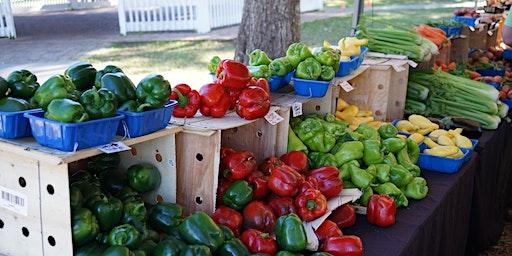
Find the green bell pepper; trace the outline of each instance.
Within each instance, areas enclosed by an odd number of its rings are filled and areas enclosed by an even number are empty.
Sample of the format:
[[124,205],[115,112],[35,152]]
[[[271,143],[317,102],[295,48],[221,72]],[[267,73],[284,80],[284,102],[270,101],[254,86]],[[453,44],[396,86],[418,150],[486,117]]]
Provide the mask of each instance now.
[[394,165],[398,164],[398,162],[394,154],[393,153],[389,153],[384,156],[384,163],[388,164],[389,165]]
[[6,96],[8,91],[9,91],[9,84],[4,78],[0,77],[0,98],[2,98]]
[[259,49],[256,49],[249,53],[249,65],[252,66],[268,65],[272,62],[271,61],[268,56],[265,52]]
[[138,230],[133,226],[129,224],[123,224],[113,228],[110,232],[108,236],[108,243],[112,246],[118,245],[121,246],[125,246],[131,249],[136,248],[141,242],[141,236]]
[[349,165],[348,169],[350,173],[351,181],[355,186],[361,189],[367,188],[373,182],[374,178],[374,176],[369,173],[365,170],[358,167],[354,165]]
[[302,254],[290,252],[288,251],[280,251],[278,252],[277,252],[276,256],[302,256]]
[[253,194],[253,190],[247,181],[239,180],[232,183],[225,192],[223,196],[223,203],[231,208],[238,210],[242,210],[245,206],[247,204],[252,200]]
[[342,135],[343,133],[343,136],[346,132],[346,128],[349,126],[348,122],[344,121],[345,120],[340,120],[336,119],[335,115],[331,113],[326,113],[324,117],[325,121],[339,125],[339,128],[343,129]]
[[211,256],[212,254],[210,248],[206,247],[208,246],[198,245],[188,245],[188,246],[184,248],[184,249],[180,254],[180,256]]
[[100,230],[107,231],[111,229],[119,223],[123,214],[123,206],[122,202],[118,199],[114,197],[107,197],[103,195],[97,197],[93,202],[89,203],[92,207],[90,208],[96,217],[100,226]]
[[117,99],[118,104],[121,105],[127,101],[136,99],[136,95],[135,86],[133,83],[124,73],[119,72],[117,73],[109,73],[102,76],[101,81],[101,88],[105,88],[115,94]]
[[218,225],[221,230],[222,230],[224,235],[225,241],[231,240],[231,239],[235,238],[235,236],[232,230],[226,226],[224,225]]
[[371,186],[369,186],[363,189],[362,190],[363,193],[359,199],[360,204],[364,206],[367,206],[368,202],[370,198],[374,193],[373,194],[373,190]]
[[81,104],[75,101],[68,99],[56,99],[51,101],[51,102],[48,106],[47,110],[44,115],[45,118],[48,119],[66,123],[77,123],[87,121],[89,117]]
[[0,99],[0,111],[3,112],[14,112],[25,111],[30,109],[30,103],[23,99],[18,98],[6,97]]
[[65,72],[65,75],[70,78],[70,79],[78,90],[83,91],[87,90],[93,87],[95,82],[95,78],[98,71],[89,63],[85,62],[78,62],[69,67]]
[[298,124],[294,131],[298,137],[309,149],[313,151],[326,153],[330,151],[337,141],[334,135],[326,132],[323,125],[323,121],[317,118],[307,118]]
[[71,93],[76,89],[74,85],[71,80],[65,76],[61,75],[54,75],[45,82],[36,90],[34,95],[31,100],[38,106],[46,110],[49,104],[55,99],[63,99],[68,98]]
[[414,164],[416,164],[419,158],[420,151],[419,147],[413,140],[408,138],[406,144],[407,148],[407,152],[411,163]]
[[376,177],[377,173],[377,168],[375,164],[373,164],[369,165],[366,169],[366,171],[372,175],[372,176]]
[[160,241],[156,247],[152,250],[151,255],[154,256],[179,256],[181,251],[185,249],[188,246],[184,242],[173,237],[168,237],[167,239]]
[[129,186],[125,186],[121,188],[119,192],[115,194],[116,197],[120,199],[124,203],[135,200],[140,200],[142,201],[141,195],[139,193]]
[[406,197],[402,191],[396,186],[392,183],[388,182],[379,185],[373,188],[376,193],[381,195],[384,194],[389,196],[394,199],[395,202],[398,208],[402,206],[407,207],[408,205],[408,201]]
[[106,153],[98,155],[88,158],[87,166],[88,170],[92,172],[93,173],[101,173],[106,170],[113,169],[117,169],[121,160],[120,157],[119,153],[115,153],[107,154]]
[[146,241],[142,242],[137,249],[138,250],[142,251],[147,255],[149,256],[153,250],[157,247],[157,243],[155,241],[151,240],[144,240]]
[[99,226],[96,218],[91,211],[85,208],[81,208],[73,212],[72,221],[72,230],[73,240],[74,244],[78,246],[83,245],[94,240],[99,231]]
[[142,79],[139,83],[136,89],[136,95],[137,99],[140,104],[137,109],[140,112],[146,109],[155,109],[163,107],[169,100],[169,97],[171,93],[171,88],[170,83],[166,80],[161,75],[157,74],[151,74]]
[[367,124],[360,124],[356,130],[354,131],[362,135],[363,139],[363,140],[367,140],[371,139],[376,140],[381,140],[378,130],[374,127]]
[[88,202],[103,194],[99,185],[91,180],[92,181],[83,181],[77,182],[72,184],[72,187],[78,187],[82,195],[84,204],[88,204]]
[[115,245],[113,246],[111,246],[105,250],[101,256],[134,256],[127,247],[123,246]]
[[82,194],[80,190],[77,186],[70,186],[70,204],[72,211],[73,211],[77,210],[81,208],[83,204],[83,198]]
[[322,67],[321,65],[321,72],[319,78],[319,80],[326,81],[331,81],[335,76],[335,72],[333,68],[334,67],[328,66],[323,65]]
[[291,128],[292,127],[289,127],[288,132],[288,139],[287,152],[294,151],[301,151],[307,154],[308,152],[308,150],[306,146],[297,136]]
[[393,125],[389,123],[385,123],[380,126],[378,130],[379,134],[382,139],[394,138],[396,137],[398,132],[397,128]]
[[[10,96],[27,100],[33,96],[38,88],[39,88],[39,84],[37,82],[37,78],[34,74],[27,70],[19,70],[17,71],[11,72],[7,78],[7,81],[9,85],[10,91]],[[5,93],[1,95],[5,95]]]
[[280,249],[289,251],[294,252],[298,252],[306,249],[307,241],[305,230],[300,219],[296,214],[293,213],[279,217],[276,223],[274,230],[275,236]]
[[343,183],[344,184],[343,188],[345,189],[354,188],[358,188],[349,180],[344,180]]
[[135,223],[144,222],[147,218],[147,210],[142,199],[138,198],[132,198],[124,202],[123,213],[123,222],[126,223],[137,224]]
[[118,108],[118,111],[138,112],[138,108],[140,104],[135,100],[129,100],[124,103]]
[[344,182],[349,180],[351,179],[350,172],[350,168],[348,168],[352,165],[357,166],[355,167],[360,167],[360,163],[356,160],[352,160],[342,165],[341,166],[340,170],[340,174]]
[[207,66],[209,73],[215,75],[216,71],[221,60],[219,56],[214,56],[210,61]]
[[268,65],[261,65],[257,66],[248,66],[249,71],[252,77],[259,79],[259,78],[263,78],[267,80],[269,80],[271,76],[271,71]]
[[398,163],[402,166],[408,171],[415,177],[417,177],[419,176],[421,172],[420,168],[416,165],[412,163],[411,159],[410,159],[408,154],[408,150],[407,146],[405,147],[397,153],[397,157]]
[[382,163],[384,158],[383,154],[380,149],[381,145],[381,144],[380,140],[377,140],[369,139],[364,141],[363,142],[364,147],[363,156],[363,160],[366,165],[368,165]]
[[308,157],[310,161],[310,167],[314,169],[319,168],[325,166],[332,166],[337,167],[337,161],[334,155],[330,153],[314,152],[313,152],[308,155]]
[[425,198],[428,192],[428,188],[427,183],[425,179],[421,177],[416,177],[412,179],[412,181],[404,188],[404,193],[406,197],[418,200]]
[[248,256],[251,254],[250,253],[244,244],[237,238],[232,238],[234,239],[228,240],[220,247],[218,251],[215,252],[215,255],[222,256]]
[[203,245],[209,247],[212,251],[216,251],[224,242],[224,236],[223,232],[211,218],[205,212],[199,211],[192,214],[188,217],[180,224],[178,228],[179,234],[188,244],[199,245]]
[[79,102],[80,100],[80,98],[82,94],[82,92],[78,90],[73,90],[73,91],[69,93],[67,99],[71,99],[71,100]]
[[336,52],[334,49],[327,47],[316,47],[312,49],[312,54],[316,60],[320,63],[325,66],[328,66],[333,68],[337,65],[339,66],[340,57]]
[[127,174],[128,182],[131,187],[137,191],[142,193],[146,192],[151,191],[159,187],[161,182],[161,175],[158,169],[154,165],[147,163],[140,163],[142,164],[137,164],[130,166],[127,170]]
[[394,165],[390,166],[390,181],[398,187],[402,187],[407,185],[413,178],[413,175],[402,166],[400,165]]
[[358,160],[364,157],[364,145],[362,142],[358,141],[349,141],[341,145],[340,149],[335,155],[336,158],[338,163],[338,166],[341,166],[346,163],[353,160]]
[[399,138],[389,138],[382,141],[382,145],[386,152],[397,153],[406,146],[406,141]]
[[271,71],[272,76],[284,76],[293,71],[294,67],[292,65],[290,61],[287,57],[280,57],[282,58],[277,58],[272,61],[271,62],[269,66]]
[[322,125],[327,134],[328,133],[331,134],[337,137],[340,137],[344,135],[348,126],[348,123],[341,121],[336,120],[333,114],[329,113],[325,115],[323,119],[321,119]]
[[107,245],[95,242],[94,242],[87,244],[76,249],[73,255],[76,256],[99,256],[103,254],[103,253],[108,247]]
[[109,90],[103,89],[98,90],[94,87],[84,92],[80,97],[80,102],[91,119],[97,119],[111,117],[116,115],[117,111],[117,103],[116,96],[111,92]]
[[101,79],[102,79],[104,75],[112,73],[123,73],[123,71],[118,67],[112,65],[108,65],[102,70],[98,70],[95,77],[94,86],[98,89],[99,89],[103,86],[102,85]]
[[318,80],[322,72],[322,68],[320,63],[313,58],[311,57],[303,61],[298,64],[297,69],[295,75],[298,78],[308,80]]
[[149,222],[152,227],[159,231],[163,232],[167,234],[172,234],[172,230],[173,230],[182,222],[183,218],[183,209],[180,205],[171,203],[159,202],[153,208],[149,217]]
[[303,43],[292,43],[288,48],[286,54],[286,56],[290,62],[294,69],[295,68],[299,65],[299,63],[302,61],[313,56],[311,52],[307,46]]
[[390,180],[390,165],[386,164],[377,164],[376,167],[376,173],[375,177],[377,178],[378,182],[382,183],[389,182]]

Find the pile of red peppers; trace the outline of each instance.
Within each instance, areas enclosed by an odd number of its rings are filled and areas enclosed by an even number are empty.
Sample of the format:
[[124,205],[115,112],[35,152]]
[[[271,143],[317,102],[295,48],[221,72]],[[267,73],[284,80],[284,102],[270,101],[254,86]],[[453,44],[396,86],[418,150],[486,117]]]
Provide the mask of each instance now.
[[[221,160],[219,171],[219,184],[217,192],[217,210],[212,214],[212,218],[216,223],[227,226],[241,240],[252,254],[263,253],[274,255],[281,251],[298,252],[288,248],[302,248],[300,243],[306,243],[299,228],[282,230],[290,227],[285,221],[295,217],[301,221],[311,221],[327,214],[327,200],[339,195],[344,187],[339,171],[336,167],[328,166],[310,170],[307,156],[302,151],[292,151],[280,157],[269,157],[258,165],[252,152],[243,150],[239,151],[224,147],[220,150]],[[362,255],[363,248],[361,240],[356,236],[342,234],[342,229],[355,224],[356,216],[353,206],[346,204],[333,211],[330,216],[315,232],[320,242],[320,251],[329,253],[334,256],[345,255]],[[279,235],[286,236],[286,243],[279,239]],[[377,200],[377,205],[384,205],[381,200]]]
[[193,90],[186,84],[180,84],[173,88],[170,99],[179,101],[173,112],[174,117],[187,118],[195,117],[198,109],[203,116],[210,116],[216,118],[221,118],[230,110],[235,110],[240,117],[249,120],[251,120],[263,117],[267,114],[270,108],[270,90],[267,80],[263,79],[256,79],[251,76],[247,67],[242,63],[232,60],[222,60],[218,65],[214,81],[201,87],[199,91]]

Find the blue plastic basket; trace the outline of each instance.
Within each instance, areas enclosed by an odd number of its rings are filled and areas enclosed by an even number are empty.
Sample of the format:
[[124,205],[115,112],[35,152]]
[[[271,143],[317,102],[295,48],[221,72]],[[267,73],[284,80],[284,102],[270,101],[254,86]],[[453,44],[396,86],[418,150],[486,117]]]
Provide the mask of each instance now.
[[356,64],[356,68],[355,69],[359,68],[361,66],[368,51],[368,47],[366,46],[362,46],[361,48],[361,52],[358,59]]
[[440,25],[437,27],[445,32],[447,37],[454,37],[459,36],[462,32],[463,27],[449,26]]
[[478,18],[467,17],[459,16],[454,16],[453,19],[455,21],[463,24],[467,26],[474,27],[475,27],[477,22]]
[[501,101],[503,102],[503,103],[509,106],[509,111],[512,110],[512,99],[506,99]]
[[118,111],[118,113],[124,115],[124,120],[118,125],[117,132],[118,135],[127,137],[132,138],[142,136],[165,128],[168,124],[171,118],[174,107],[177,103],[177,101],[171,100],[164,107],[147,111],[142,112],[138,112]]
[[502,58],[506,60],[512,60],[512,49],[507,49],[503,51]]
[[[411,133],[399,131],[398,134],[404,135],[408,137],[412,134]],[[397,123],[402,120],[400,119],[396,119],[392,121],[391,124],[396,127]]]
[[41,109],[34,109],[30,110],[17,112],[0,112],[0,137],[6,139],[13,139],[27,137],[32,135],[29,121],[25,116],[24,118],[24,113],[30,113],[41,112]]
[[290,72],[286,75],[283,77],[282,82],[282,86],[290,84],[291,81],[294,75],[294,71]]
[[[464,156],[460,158],[456,159],[436,156],[428,155],[429,154],[420,153],[417,165],[422,169],[438,172],[451,174],[457,172],[465,161],[470,150],[464,149],[460,149],[464,154]],[[420,151],[423,152],[423,150]]]
[[351,59],[347,61],[343,61],[339,63],[339,68],[337,72],[336,73],[336,77],[343,77],[348,75],[352,73],[356,68],[359,57],[357,56],[353,58],[351,56]]
[[77,123],[65,123],[43,118],[44,114],[43,110],[38,112],[24,113],[24,116],[29,119],[33,137],[34,137],[39,144],[52,148],[64,151],[72,152],[73,151],[102,145],[110,143],[115,136],[120,120],[124,118],[124,116],[120,114],[110,118],[106,118]]
[[490,68],[486,69],[479,69],[475,71],[480,74],[482,76],[504,76],[505,74],[505,69],[499,69]]
[[271,77],[268,82],[269,83],[270,91],[273,92],[277,91],[278,90],[282,87],[282,81],[284,77],[278,76],[271,76]]
[[307,80],[294,77],[293,76],[292,80],[294,83],[294,90],[296,95],[308,97],[313,98],[319,98],[324,97],[327,92],[330,82],[330,81]]
[[470,139],[472,143],[472,147],[473,148],[469,149],[467,154],[465,154],[464,159],[465,162],[470,160],[472,154],[478,144],[478,140],[474,139]]

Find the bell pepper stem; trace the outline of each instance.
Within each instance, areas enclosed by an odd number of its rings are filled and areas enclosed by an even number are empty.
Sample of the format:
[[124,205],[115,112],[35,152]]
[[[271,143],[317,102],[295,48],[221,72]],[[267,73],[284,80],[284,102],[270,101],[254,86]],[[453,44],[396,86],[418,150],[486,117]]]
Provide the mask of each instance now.
[[178,97],[178,105],[183,108],[187,106],[189,102],[189,101],[188,97],[184,96],[179,90],[175,90],[176,93]]
[[147,103],[143,104],[142,104],[137,107],[137,112],[143,112],[146,107],[150,107],[151,105]]
[[308,200],[306,204],[306,208],[309,210],[311,210],[315,209],[316,205],[316,202],[313,200]]

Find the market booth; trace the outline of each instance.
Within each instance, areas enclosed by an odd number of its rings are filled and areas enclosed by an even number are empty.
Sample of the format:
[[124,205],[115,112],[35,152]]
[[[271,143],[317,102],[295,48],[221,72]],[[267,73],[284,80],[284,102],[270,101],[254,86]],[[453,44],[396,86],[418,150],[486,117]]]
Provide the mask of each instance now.
[[[16,71],[0,82],[0,91],[5,97],[0,100],[0,159],[4,170],[0,175],[0,237],[11,237],[12,243],[0,243],[0,253],[11,255],[130,255],[248,255],[258,253],[285,255],[421,255],[475,255],[497,242],[502,231],[510,193],[512,159],[506,154],[512,143],[512,126],[507,122],[511,51],[496,48],[498,15],[493,15],[490,23],[478,22],[475,13],[465,9],[458,12],[453,22],[417,26],[416,33],[396,28],[393,33],[416,50],[399,52],[400,44],[392,46],[384,42],[397,40],[376,27],[361,27],[360,38],[342,38],[337,46],[326,45],[312,49],[300,43],[291,44],[285,56],[271,60],[261,49],[251,52],[248,67],[235,61],[213,58],[208,68],[214,80],[197,92],[184,85],[172,86],[160,75],[149,75],[135,85],[120,68],[113,66],[97,69],[88,63],[78,63],[41,84],[29,70]],[[486,45],[470,45],[483,37]]]

